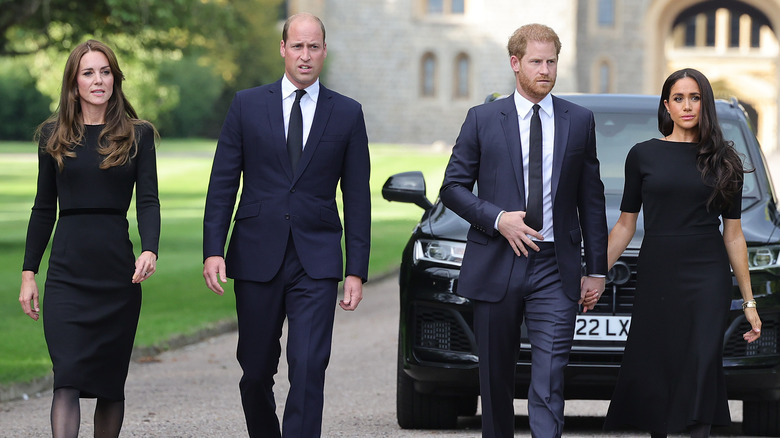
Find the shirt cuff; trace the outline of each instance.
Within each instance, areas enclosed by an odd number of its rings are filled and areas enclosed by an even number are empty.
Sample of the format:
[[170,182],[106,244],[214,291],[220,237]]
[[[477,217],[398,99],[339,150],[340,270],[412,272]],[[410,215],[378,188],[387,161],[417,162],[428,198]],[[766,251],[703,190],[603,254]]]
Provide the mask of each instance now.
[[505,212],[503,209],[497,216],[494,223],[494,229],[498,231],[498,227],[499,221],[501,217]]
[[603,274],[589,274],[586,276],[590,277],[599,278],[604,278],[607,276]]

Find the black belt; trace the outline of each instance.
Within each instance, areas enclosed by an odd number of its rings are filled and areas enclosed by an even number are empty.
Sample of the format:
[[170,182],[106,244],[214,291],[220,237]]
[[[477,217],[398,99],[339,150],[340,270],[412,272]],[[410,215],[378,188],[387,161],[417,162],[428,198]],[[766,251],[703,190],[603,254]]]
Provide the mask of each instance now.
[[74,208],[72,209],[64,209],[59,212],[59,216],[62,217],[76,215],[113,215],[126,216],[126,212],[124,210],[111,208]]

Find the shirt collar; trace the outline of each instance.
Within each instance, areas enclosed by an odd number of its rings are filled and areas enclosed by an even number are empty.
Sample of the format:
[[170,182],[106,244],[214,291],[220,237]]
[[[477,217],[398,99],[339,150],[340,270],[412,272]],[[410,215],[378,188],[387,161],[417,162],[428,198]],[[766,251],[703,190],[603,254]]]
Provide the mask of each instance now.
[[[297,88],[284,74],[282,79],[281,86],[283,99],[287,98],[294,94]],[[317,102],[318,96],[320,89],[319,78],[313,84],[305,88],[307,95],[315,102]]]
[[[534,104],[521,95],[516,89],[514,95],[514,100],[518,116],[524,120],[532,115],[532,109]],[[549,116],[552,116],[553,112],[553,104],[552,95],[548,93],[538,104],[540,105],[542,111]]]

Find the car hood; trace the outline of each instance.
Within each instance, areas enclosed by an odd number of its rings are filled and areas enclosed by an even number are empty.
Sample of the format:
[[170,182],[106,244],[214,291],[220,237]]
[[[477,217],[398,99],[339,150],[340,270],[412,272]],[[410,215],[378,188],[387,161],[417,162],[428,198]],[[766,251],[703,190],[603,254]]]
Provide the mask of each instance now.
[[434,238],[458,241],[466,241],[466,237],[469,227],[468,223],[443,205],[439,200],[434,205],[424,216],[420,223],[420,227],[422,232],[429,235]]

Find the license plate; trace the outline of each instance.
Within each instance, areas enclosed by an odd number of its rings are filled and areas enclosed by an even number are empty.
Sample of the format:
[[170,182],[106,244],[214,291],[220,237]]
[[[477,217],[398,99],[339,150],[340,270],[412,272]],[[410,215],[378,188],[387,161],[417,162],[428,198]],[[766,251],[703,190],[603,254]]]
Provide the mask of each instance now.
[[617,341],[625,341],[627,338],[631,321],[631,316],[619,316],[589,315],[585,314],[583,315],[578,315],[576,320],[574,340],[594,340]]

